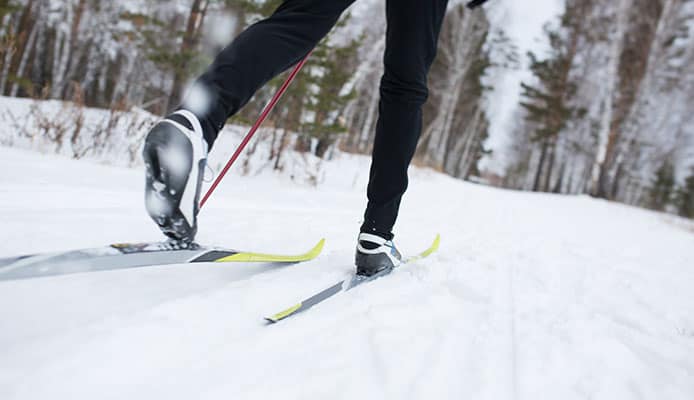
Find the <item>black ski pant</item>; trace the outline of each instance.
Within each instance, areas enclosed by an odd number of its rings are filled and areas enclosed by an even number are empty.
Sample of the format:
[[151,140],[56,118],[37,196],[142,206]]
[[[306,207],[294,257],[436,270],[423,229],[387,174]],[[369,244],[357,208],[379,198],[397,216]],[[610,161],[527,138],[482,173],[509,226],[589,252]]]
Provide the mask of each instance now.
[[[377,123],[367,195],[368,202],[361,230],[391,239],[402,196],[408,187],[407,171],[415,150],[422,128],[422,107],[428,96],[427,75],[436,53],[437,41],[448,0],[386,0],[387,29],[384,59],[384,73],[380,85],[379,119]],[[343,11],[356,0],[285,0],[270,17],[249,27],[218,55],[211,67],[199,79],[197,84],[207,91],[207,108],[181,106],[192,110],[201,119],[206,139],[211,147],[226,120],[244,106],[261,86],[299,61],[310,52],[335,24]]]

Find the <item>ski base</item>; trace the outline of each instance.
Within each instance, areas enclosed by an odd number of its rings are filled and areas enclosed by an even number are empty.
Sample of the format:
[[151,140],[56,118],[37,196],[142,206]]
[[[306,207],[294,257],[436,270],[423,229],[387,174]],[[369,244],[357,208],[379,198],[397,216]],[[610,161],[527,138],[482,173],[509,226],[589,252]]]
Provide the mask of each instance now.
[[0,281],[60,275],[78,273],[163,265],[211,262],[218,263],[242,262],[247,263],[284,263],[289,264],[309,261],[315,258],[321,253],[326,239],[322,239],[312,248],[303,254],[291,255],[260,253],[201,246],[196,244],[181,249],[170,242],[152,243],[129,243],[113,244],[102,248],[77,250],[60,253],[29,255],[5,259],[0,259]]
[[[306,310],[338,294],[352,289],[365,283],[375,280],[391,273],[395,268],[383,271],[368,277],[360,275],[355,275],[349,279],[345,279],[294,305],[280,312],[265,318],[268,323],[275,323]],[[400,265],[401,266],[427,257],[439,249],[440,241],[440,235],[437,235],[430,247],[417,255],[405,258]]]

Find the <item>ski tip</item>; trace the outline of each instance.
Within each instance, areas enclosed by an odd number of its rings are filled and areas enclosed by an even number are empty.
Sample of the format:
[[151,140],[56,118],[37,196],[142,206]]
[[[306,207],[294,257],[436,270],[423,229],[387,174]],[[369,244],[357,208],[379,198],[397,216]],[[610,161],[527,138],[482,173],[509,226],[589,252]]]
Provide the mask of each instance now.
[[289,255],[271,254],[247,252],[239,252],[223,257],[214,260],[214,262],[218,262],[222,263],[227,262],[262,262],[295,263],[309,261],[315,259],[322,252],[326,239],[321,239],[314,247],[307,252],[299,255]]
[[306,258],[310,259],[313,259],[320,255],[324,247],[326,242],[326,238],[322,238],[314,247],[315,248],[311,249],[307,255],[308,257]]
[[439,249],[440,243],[440,234],[437,234],[430,247],[419,255],[419,258],[423,258],[428,256],[435,252]]
[[438,250],[440,245],[440,234],[437,234],[434,240],[428,249],[417,255],[411,257],[404,260],[404,263],[414,262],[427,257]]
[[265,320],[273,324],[278,322],[292,315],[298,311],[303,307],[303,303],[299,303],[285,310],[268,317],[265,317]]
[[437,233],[437,234],[432,245],[432,252],[435,251],[436,251],[439,249],[440,243],[441,235]]
[[426,253],[426,256],[430,255],[435,252],[439,250],[441,237],[440,234],[437,233],[437,234],[430,248]]

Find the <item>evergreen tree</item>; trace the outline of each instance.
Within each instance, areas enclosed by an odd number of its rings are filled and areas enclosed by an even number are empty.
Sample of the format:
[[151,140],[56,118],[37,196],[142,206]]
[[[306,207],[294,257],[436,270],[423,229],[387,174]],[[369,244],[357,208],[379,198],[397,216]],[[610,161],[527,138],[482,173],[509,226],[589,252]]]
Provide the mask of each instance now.
[[312,54],[312,60],[309,66],[311,73],[309,80],[314,89],[306,106],[304,112],[311,116],[302,125],[302,135],[305,139],[309,138],[316,139],[315,155],[322,158],[330,146],[335,143],[339,135],[348,132],[340,115],[344,107],[355,95],[354,90],[343,94],[342,89],[352,75],[352,61],[359,45],[359,41],[354,41],[343,47],[328,47],[328,41],[324,41]]
[[[348,130],[342,121],[341,114],[347,102],[354,97],[354,92],[343,93],[342,89],[351,76],[355,67],[354,59],[361,41],[353,41],[345,45],[339,46],[331,42],[331,33],[316,46],[302,72],[287,90],[282,101],[273,112],[270,122],[286,131],[280,142],[285,144],[287,131],[300,133],[294,149],[303,152],[314,151],[316,155],[323,157],[325,153],[341,134]],[[251,123],[267,101],[286,79],[286,72],[272,80],[256,93],[254,102],[240,112],[233,120],[243,123]],[[248,25],[269,14],[281,4],[281,0],[242,0],[235,5],[242,10]],[[350,17],[347,13],[337,24],[337,28],[345,25]],[[275,156],[281,157],[281,150]],[[316,146],[311,145],[316,139]]]
[[676,197],[676,203],[679,215],[688,218],[694,218],[694,167],[689,176],[685,180],[683,186],[678,189]]
[[[155,15],[147,15],[131,13],[123,13],[122,18],[131,22],[134,28],[129,34],[146,58],[171,77],[171,83],[169,89],[157,88],[162,92],[157,94],[165,100],[161,102],[157,112],[164,113],[179,104],[183,93],[184,85],[188,79],[200,72],[213,60],[201,51],[199,44],[204,18],[210,2],[208,1],[195,0],[192,4],[188,15],[177,14],[168,17],[174,21],[159,18]],[[182,25],[185,29],[179,29]]]
[[583,117],[587,111],[574,101],[578,88],[576,77],[572,75],[573,70],[580,60],[577,58],[587,35],[590,30],[585,21],[593,1],[585,0],[567,0],[564,12],[557,27],[545,26],[545,32],[550,46],[548,57],[541,59],[531,51],[528,55],[530,59],[530,68],[536,80],[535,84],[522,83],[522,98],[521,105],[526,113],[526,119],[534,129],[530,137],[532,143],[540,145],[540,156],[532,187],[534,191],[551,191],[551,182],[560,134],[569,123]]
[[[126,32],[121,40],[131,40],[139,51],[160,70],[174,75],[182,55],[174,51],[176,42],[177,34],[175,27],[178,23],[171,23],[161,19],[154,15],[125,12],[119,17],[123,20],[130,22],[132,28]],[[151,97],[163,99],[151,110],[159,114],[163,114],[167,111],[169,92],[161,86],[154,87],[158,82],[152,82],[147,85],[147,90],[152,92]]]
[[650,207],[655,210],[663,211],[671,203],[675,190],[675,184],[674,167],[671,161],[667,158],[661,165],[657,171],[655,178],[648,194],[649,198]]
[[16,1],[8,0],[0,0],[0,19],[3,19],[6,15],[14,12],[19,10],[21,7],[18,5]]
[[533,191],[549,189],[542,186],[541,177],[546,168],[548,156],[557,140],[558,136],[576,110],[572,109],[564,99],[575,94],[576,86],[568,82],[566,72],[570,67],[571,60],[561,50],[564,45],[562,37],[558,33],[547,30],[553,52],[550,58],[540,61],[535,54],[529,53],[531,71],[537,80],[537,85],[533,86],[525,83],[521,83],[523,100],[520,105],[526,110],[526,120],[532,123],[535,128],[531,137],[531,141],[541,146],[540,160],[534,180]]

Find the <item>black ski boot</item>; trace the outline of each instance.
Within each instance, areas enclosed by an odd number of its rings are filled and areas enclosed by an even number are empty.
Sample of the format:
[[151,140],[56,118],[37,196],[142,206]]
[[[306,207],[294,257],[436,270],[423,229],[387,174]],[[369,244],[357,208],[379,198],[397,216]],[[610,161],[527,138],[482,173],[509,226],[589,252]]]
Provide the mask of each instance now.
[[148,213],[165,235],[184,247],[193,243],[197,230],[197,216],[199,209],[199,198],[206,162],[207,144],[203,137],[201,125],[195,115],[185,110],[179,110],[155,125],[146,137],[143,154],[146,170],[145,203]]
[[360,233],[358,239],[355,260],[358,275],[369,277],[380,273],[389,271],[401,264],[402,257],[392,241],[383,238],[379,236],[367,233]]

